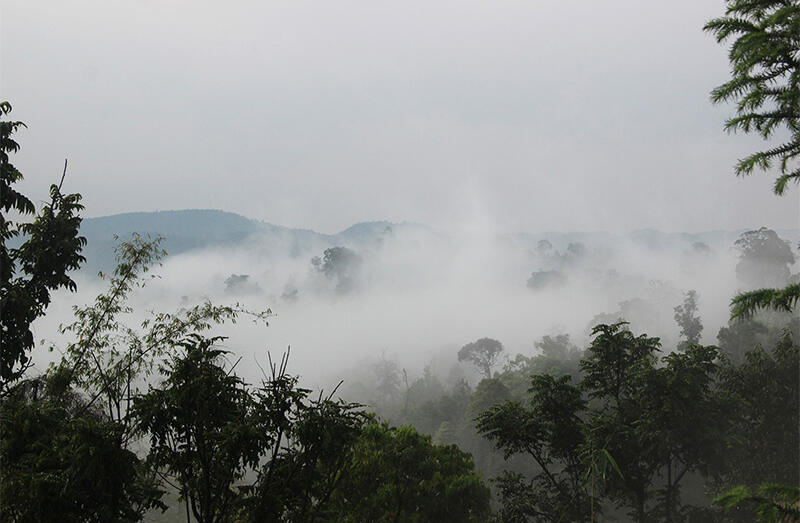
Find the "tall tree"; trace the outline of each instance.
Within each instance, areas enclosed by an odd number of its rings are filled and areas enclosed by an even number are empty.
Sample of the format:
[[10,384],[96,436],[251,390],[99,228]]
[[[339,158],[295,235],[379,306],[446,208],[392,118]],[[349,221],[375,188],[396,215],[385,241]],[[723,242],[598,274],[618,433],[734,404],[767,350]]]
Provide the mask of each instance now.
[[681,335],[683,339],[678,346],[679,350],[685,351],[689,346],[698,344],[703,328],[702,322],[700,318],[697,314],[697,304],[698,298],[696,290],[690,290],[684,294],[684,302],[674,308],[674,319],[681,329]]
[[724,446],[720,445],[729,418],[714,394],[713,385],[717,375],[717,348],[692,345],[683,353],[671,353],[658,364],[655,355],[660,345],[659,339],[631,333],[624,323],[598,326],[593,331],[595,337],[581,364],[584,374],[578,386],[570,385],[570,376],[536,375],[532,378],[528,405],[510,401],[493,407],[479,416],[478,429],[508,456],[519,454],[530,456],[538,468],[530,480],[515,472],[507,472],[499,478],[498,485],[503,502],[502,516],[510,521],[586,521],[603,509],[602,499],[627,510],[634,521],[680,521],[683,509],[680,498],[682,482],[691,471],[704,471],[719,464]]
[[[7,392],[10,385],[21,377],[30,362],[28,354],[35,344],[30,324],[43,314],[50,303],[52,291],[63,288],[73,291],[78,287],[68,274],[86,260],[80,253],[87,241],[78,234],[81,220],[79,213],[83,208],[80,194],[63,194],[61,190],[66,172],[66,162],[60,184],[50,186],[50,200],[37,215],[32,201],[14,189],[13,185],[22,180],[23,176],[10,161],[9,155],[18,151],[19,145],[12,136],[18,129],[26,126],[22,122],[9,120],[8,115],[12,108],[8,102],[0,102],[0,230],[0,394]],[[9,218],[9,210],[23,217],[36,215],[31,222],[17,222]],[[19,247],[10,247],[7,242],[21,235],[25,238]]]
[[721,391],[736,407],[729,412],[732,425],[727,445],[727,459],[724,470],[718,472],[720,487],[728,488],[741,483],[754,488],[763,483],[796,484],[800,475],[800,373],[800,346],[788,332],[769,351],[757,346],[748,351],[740,364],[727,363],[723,366],[719,385]]
[[[50,187],[50,200],[37,215],[33,202],[12,187],[23,177],[10,161],[9,154],[17,151],[19,146],[12,136],[24,123],[5,120],[12,107],[4,101],[0,106],[0,207],[0,277],[0,397],[0,520],[10,521],[138,521],[149,507],[159,506],[161,493],[153,479],[143,472],[139,458],[127,446],[127,428],[78,387],[80,371],[71,365],[55,365],[42,376],[32,378],[25,373],[30,364],[29,352],[33,346],[32,322],[45,313],[53,291],[64,288],[75,291],[76,285],[68,273],[78,268],[84,260],[80,253],[86,241],[78,233],[81,221],[80,195],[61,193],[67,165],[59,183]],[[13,221],[23,220],[34,214],[32,221]]]
[[458,351],[458,360],[471,362],[482,374],[486,378],[491,378],[492,369],[503,349],[502,343],[497,340],[489,338],[482,338],[465,345]]
[[739,261],[736,267],[736,274],[739,281],[750,289],[770,286],[774,287],[786,285],[790,277],[790,267],[795,261],[795,257],[789,242],[781,239],[775,231],[764,226],[756,230],[747,231],[741,234],[734,244],[735,249],[739,252]]
[[773,230],[763,227],[761,229],[744,232],[734,245],[740,253],[740,260],[736,267],[737,278],[753,290],[737,295],[732,301],[732,318],[743,318],[751,316],[759,309],[767,308],[780,311],[791,312],[800,299],[800,284],[792,283],[782,288],[768,288],[783,286],[790,280],[789,266],[795,262],[795,256],[789,243],[783,240]]
[[354,289],[358,280],[363,262],[362,257],[357,253],[351,249],[341,246],[337,246],[326,249],[323,254],[322,258],[314,256],[311,261],[313,267],[328,279],[336,282],[335,290],[340,293],[345,293]]
[[656,363],[655,353],[660,350],[660,340],[646,335],[635,336],[628,328],[625,322],[609,325],[598,325],[591,332],[596,336],[587,352],[587,356],[581,363],[584,375],[581,385],[591,399],[598,402],[599,406],[589,421],[589,431],[596,443],[594,447],[607,449],[615,459],[623,473],[606,486],[609,495],[620,505],[631,507],[631,513],[635,521],[646,522],[646,509],[653,479],[659,467],[654,455],[650,435],[637,429],[639,422],[646,412],[640,398],[647,381],[647,376]]
[[581,450],[584,440],[582,417],[586,408],[586,403],[579,389],[571,384],[569,376],[554,377],[549,375],[539,375],[531,377],[530,400],[525,404],[511,400],[494,406],[477,416],[477,430],[503,451],[506,459],[519,453],[531,459],[537,471],[530,480],[517,472],[505,471],[496,481],[503,505],[499,515],[501,521],[585,521],[591,512],[582,463]]
[[151,448],[148,458],[155,468],[174,478],[180,495],[196,519],[201,523],[214,523],[229,520],[234,508],[241,501],[239,492],[234,489],[234,482],[243,478],[248,467],[255,468],[261,455],[261,445],[256,432],[249,419],[252,399],[241,379],[222,366],[220,361],[226,353],[213,345],[222,338],[208,338],[192,335],[175,345],[180,350],[164,370],[166,380],[161,388],[154,388],[134,400],[133,410],[141,429],[151,437]]

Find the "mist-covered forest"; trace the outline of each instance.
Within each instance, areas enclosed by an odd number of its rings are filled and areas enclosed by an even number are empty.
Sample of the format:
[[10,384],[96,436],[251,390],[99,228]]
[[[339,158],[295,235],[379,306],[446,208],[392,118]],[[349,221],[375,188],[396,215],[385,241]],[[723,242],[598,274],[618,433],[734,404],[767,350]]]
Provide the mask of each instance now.
[[[559,216],[603,205],[600,195],[569,189],[575,198],[556,203],[534,193],[526,207],[551,209],[535,223],[499,219],[480,194],[458,219],[436,220],[408,205],[408,217],[391,216],[316,229],[307,222],[252,218],[245,208],[212,205],[185,210],[94,212],[91,186],[73,190],[79,171],[67,160],[52,179],[31,171],[25,155],[48,140],[27,140],[34,127],[56,125],[39,115],[31,121],[13,99],[0,103],[0,325],[0,520],[12,522],[635,522],[800,522],[800,199],[800,4],[773,0],[724,0],[696,31],[727,51],[726,77],[699,94],[730,110],[724,129],[757,138],[714,175],[734,184],[762,176],[777,210],[738,207],[718,193],[703,195],[701,185],[680,190],[709,204],[702,209],[658,194],[657,168],[636,173],[654,185],[626,195],[644,205],[634,218],[609,202],[597,216],[619,213],[624,227],[586,219],[583,229],[565,227]],[[327,188],[341,216],[350,216],[345,194],[368,190],[342,176],[341,187]],[[737,218],[720,228],[716,214]],[[239,186],[243,201],[257,189]],[[647,220],[649,213],[677,218]]]

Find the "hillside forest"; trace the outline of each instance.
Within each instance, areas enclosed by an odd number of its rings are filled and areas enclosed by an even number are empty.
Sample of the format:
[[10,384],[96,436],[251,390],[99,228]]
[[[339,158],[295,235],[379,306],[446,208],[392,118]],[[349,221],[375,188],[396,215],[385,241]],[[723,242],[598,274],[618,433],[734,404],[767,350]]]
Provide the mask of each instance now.
[[[509,233],[486,229],[454,234],[418,223],[363,222],[332,235],[276,225],[217,210],[143,212],[84,219],[83,195],[69,192],[71,173],[66,161],[45,202],[38,203],[20,190],[23,174],[13,164],[27,127],[4,101],[0,126],[0,324],[0,520],[11,522],[615,522],[800,522],[800,229],[777,230],[759,225],[743,230],[677,233],[642,228],[629,233]],[[713,102],[734,104],[738,111],[726,128],[786,141],[744,158],[733,169],[743,177],[759,170],[775,175],[775,199],[796,190],[800,146],[800,7],[796,2],[727,0],[728,11],[704,27],[721,43],[730,43],[731,81],[712,91]]]

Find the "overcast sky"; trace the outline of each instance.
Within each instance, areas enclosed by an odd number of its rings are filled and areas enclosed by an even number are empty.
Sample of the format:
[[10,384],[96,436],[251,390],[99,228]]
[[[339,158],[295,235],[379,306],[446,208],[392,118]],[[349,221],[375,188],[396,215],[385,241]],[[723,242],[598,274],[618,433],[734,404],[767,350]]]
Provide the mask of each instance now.
[[729,77],[726,50],[701,30],[705,21],[723,12],[722,0],[640,1],[303,1],[237,1],[1,0],[0,96],[13,104],[13,116],[29,124],[18,136],[23,148],[13,161],[26,177],[24,190],[42,200],[67,156],[70,162],[66,189],[84,194],[87,217],[138,210],[217,208],[284,225],[333,233],[355,222],[380,219],[423,222],[438,227],[487,227],[501,231],[600,230],[625,231],[648,227],[674,231],[756,227],[797,228],[800,201],[797,185],[782,199],[770,194],[774,176],[759,174],[743,180],[732,175],[735,160],[763,145],[757,137],[727,135],[721,128],[730,108],[711,106],[708,92]]

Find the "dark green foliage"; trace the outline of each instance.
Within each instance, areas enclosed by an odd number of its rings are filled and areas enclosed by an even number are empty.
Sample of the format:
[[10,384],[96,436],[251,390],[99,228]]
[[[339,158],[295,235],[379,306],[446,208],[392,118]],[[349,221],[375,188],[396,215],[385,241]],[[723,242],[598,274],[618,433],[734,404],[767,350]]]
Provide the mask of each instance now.
[[[50,186],[50,200],[32,222],[15,222],[7,218],[10,210],[24,217],[35,214],[35,207],[29,199],[14,189],[13,185],[22,180],[22,175],[10,162],[9,155],[19,150],[19,144],[11,137],[24,123],[6,119],[12,107],[6,101],[0,104],[0,207],[3,211],[0,215],[0,322],[0,393],[5,393],[13,382],[20,378],[29,364],[28,352],[33,348],[34,342],[30,324],[43,314],[50,303],[50,293],[62,287],[74,291],[77,286],[68,275],[69,271],[76,270],[85,259],[79,254],[86,240],[78,234],[81,220],[78,214],[83,208],[79,194],[61,194],[61,184]],[[6,242],[20,235],[25,239],[18,248],[9,248]]]
[[719,442],[723,439],[728,422],[726,413],[714,394],[713,385],[718,371],[716,347],[689,346],[685,353],[672,353],[662,358],[662,365],[657,365],[655,354],[660,344],[658,339],[634,335],[623,328],[623,324],[601,325],[595,328],[596,336],[582,365],[585,372],[582,386],[597,403],[587,421],[593,448],[606,448],[620,469],[621,475],[610,475],[604,486],[605,494],[619,506],[628,507],[632,519],[642,522],[652,520],[679,521],[680,483],[688,472],[707,469],[721,460]]
[[735,297],[731,302],[731,319],[741,319],[753,315],[758,309],[770,309],[780,311],[791,312],[795,309],[800,298],[800,284],[792,284],[782,289],[761,289],[740,294]]
[[737,175],[750,175],[756,168],[767,171],[777,162],[779,175],[774,186],[775,194],[783,194],[789,181],[800,182],[800,165],[796,162],[800,152],[800,62],[797,53],[800,48],[800,5],[795,1],[772,0],[726,0],[727,7],[725,16],[708,21],[704,29],[714,35],[718,42],[733,40],[729,53],[732,76],[730,80],[712,91],[712,99],[715,103],[736,102],[737,115],[726,121],[725,128],[729,131],[756,132],[765,139],[772,137],[775,132],[785,128],[790,133],[789,142],[748,156],[738,162],[736,169]]
[[433,445],[430,436],[421,435],[410,427],[391,428],[386,424],[372,423],[366,427],[354,449],[352,470],[344,479],[333,500],[338,516],[331,521],[354,522],[430,522],[434,521],[471,522],[485,522],[489,514],[489,491],[475,472],[471,457],[453,445]]
[[[143,475],[139,460],[128,448],[128,427],[94,405],[94,399],[72,389],[82,374],[80,362],[51,369],[44,377],[23,379],[29,360],[27,353],[34,347],[30,323],[42,315],[49,304],[51,291],[63,288],[75,291],[76,285],[67,272],[77,269],[84,260],[80,253],[86,241],[78,235],[81,219],[77,214],[82,208],[79,194],[62,195],[61,184],[50,186],[50,200],[32,222],[18,223],[5,219],[9,210],[23,217],[35,213],[34,205],[11,186],[23,178],[9,161],[9,154],[20,148],[10,135],[24,124],[0,120],[0,184],[3,213],[0,217],[0,271],[2,275],[0,301],[2,332],[0,339],[0,391],[5,396],[0,402],[0,509],[4,521],[136,521],[149,508],[157,505],[161,494],[151,479]],[[93,327],[82,333],[81,340],[88,348],[99,328]],[[19,248],[9,248],[6,242],[20,236]],[[6,102],[0,105],[4,118],[12,108]]]
[[2,466],[0,488],[0,519],[9,522],[90,522],[139,521],[147,509],[158,506],[161,493],[153,479],[145,474],[136,455],[122,446],[123,428],[120,424],[107,420],[98,409],[87,408],[84,396],[64,389],[64,377],[53,373],[46,378],[28,381],[17,387],[0,405],[0,462]]
[[406,420],[420,431],[431,435],[436,434],[436,442],[456,443],[458,439],[457,434],[469,421],[467,410],[471,400],[471,389],[465,381],[459,380],[448,390],[441,389],[441,393],[436,394],[440,389],[434,385],[430,391],[417,399],[416,392],[423,393],[420,389],[423,385],[431,386],[430,382],[421,382],[417,379],[411,388],[410,406]]
[[701,319],[697,314],[697,293],[693,289],[684,294],[684,302],[674,308],[674,316],[676,323],[680,326],[683,339],[678,345],[678,349],[684,351],[691,345],[695,345],[699,343],[703,327]]
[[742,505],[755,506],[755,513],[758,518],[757,521],[765,523],[792,523],[800,521],[800,487],[768,483],[759,486],[755,492],[744,486],[738,486],[722,494],[714,499],[714,504],[722,507],[729,511],[737,509]]
[[592,332],[595,337],[585,359],[580,363],[584,373],[583,386],[588,392],[590,398],[611,399],[618,407],[621,401],[633,398],[637,384],[635,379],[640,372],[652,367],[655,362],[655,352],[659,351],[660,343],[659,339],[649,337],[645,334],[636,337],[626,327],[627,323],[622,322],[610,325],[597,325]]
[[458,351],[458,361],[467,361],[473,364],[485,378],[491,378],[492,370],[500,354],[503,350],[503,346],[499,341],[489,338],[482,338],[465,345]]
[[730,321],[728,326],[720,328],[717,336],[717,340],[722,352],[728,360],[734,364],[738,365],[744,362],[746,353],[756,346],[764,344],[770,334],[770,330],[767,325],[754,318],[746,318],[748,319],[734,320]]
[[[645,445],[645,454],[639,458],[650,459],[657,468],[662,485],[655,493],[656,502],[647,517],[662,521],[681,521],[680,484],[687,473],[700,472],[706,475],[724,462],[726,449],[719,443],[726,440],[730,424],[730,404],[718,400],[713,389],[719,370],[717,362],[718,350],[714,347],[691,345],[682,353],[672,353],[663,358],[664,366],[648,370],[639,398],[641,409],[640,419],[631,425]],[[625,463],[617,461],[624,470]],[[618,457],[627,457],[627,452]]]
[[511,398],[511,394],[508,388],[497,378],[488,378],[480,381],[472,394],[468,409],[469,417],[473,419],[486,410],[497,404],[503,403]]
[[726,465],[721,474],[721,484],[728,487],[740,484],[755,487],[762,483],[795,484],[800,476],[800,412],[798,408],[800,403],[800,347],[788,333],[775,344],[771,353],[757,346],[747,353],[741,365],[726,364],[723,368],[720,386],[722,392],[735,406],[729,413],[733,425],[727,451]]
[[252,424],[257,432],[263,457],[254,483],[242,489],[246,496],[242,518],[248,521],[311,521],[338,517],[330,499],[353,466],[352,449],[368,417],[356,405],[320,395],[317,399],[309,399],[310,390],[297,387],[298,378],[286,374],[287,354],[278,366],[272,365],[271,373],[254,393],[255,402],[252,417]]
[[578,386],[570,385],[571,377],[542,374],[532,376],[527,405],[519,402],[509,402],[490,408],[478,417],[478,429],[509,457],[522,454],[529,456],[537,466],[530,477],[509,471],[500,477],[497,484],[503,500],[502,519],[509,521],[584,521],[608,507],[606,501],[626,510],[635,521],[680,521],[687,510],[680,500],[681,484],[687,474],[718,467],[723,457],[728,415],[713,388],[718,371],[717,348],[692,345],[683,353],[668,354],[659,364],[655,356],[660,346],[659,339],[631,333],[623,322],[611,325],[598,325],[594,330],[595,338],[581,363],[583,374]]
[[757,346],[769,349],[777,344],[788,331],[794,339],[800,339],[800,317],[793,313],[764,310],[752,315],[729,320],[728,325],[720,328],[717,335],[718,344],[724,357],[733,365],[740,365],[746,361],[746,354]]
[[636,426],[646,413],[638,400],[646,383],[645,376],[654,366],[656,361],[655,354],[660,348],[660,340],[645,335],[635,336],[626,327],[625,322],[611,325],[598,325],[593,330],[595,337],[581,365],[584,375],[581,385],[590,398],[599,401],[595,413],[590,417],[588,429],[592,436],[593,448],[606,448],[614,458],[622,471],[622,477],[613,476],[605,487],[607,493],[618,505],[630,507],[632,515],[636,521],[645,521],[646,503],[653,477],[659,466],[648,454],[651,449],[649,435],[636,430]]
[[529,401],[527,405],[511,401],[497,405],[480,414],[477,419],[477,429],[504,452],[506,459],[515,454],[524,454],[535,462],[540,472],[529,480],[518,474],[505,473],[496,481],[503,504],[500,516],[501,521],[577,521],[586,519],[589,513],[588,494],[582,478],[584,470],[581,464],[581,447],[584,442],[581,416],[586,406],[580,391],[570,383],[570,376],[555,377],[547,375],[532,376]]
[[225,351],[215,348],[213,344],[221,339],[193,335],[179,344],[181,350],[162,371],[166,379],[163,385],[134,400],[133,413],[141,430],[150,436],[151,446],[147,463],[175,485],[188,510],[200,523],[237,520],[256,521],[305,521],[324,520],[335,515],[330,506],[331,497],[353,465],[352,449],[368,417],[354,405],[320,395],[317,399],[309,399],[310,390],[297,387],[298,379],[286,373],[287,356],[283,358],[279,366],[272,366],[272,374],[254,391],[224,365]]
[[151,445],[148,461],[151,466],[173,478],[178,486],[180,495],[189,505],[195,518],[201,523],[211,523],[229,520],[234,507],[239,503],[239,495],[233,488],[234,482],[243,478],[247,467],[256,467],[260,454],[260,445],[255,428],[249,423],[250,397],[242,381],[221,366],[220,361],[226,352],[212,346],[222,338],[203,338],[194,334],[176,345],[180,350],[162,371],[166,379],[161,388],[151,388],[148,393],[134,399],[133,415],[138,421],[138,428],[150,437]]

